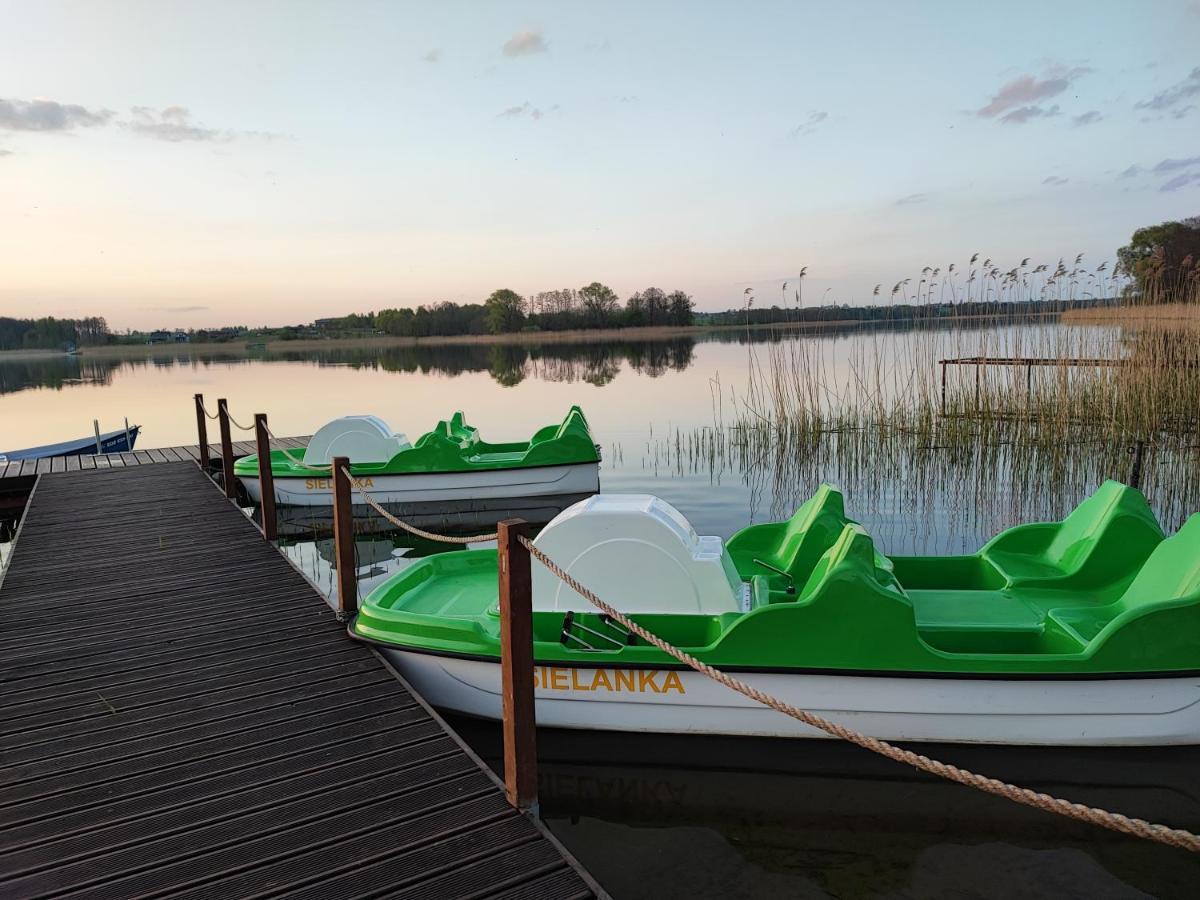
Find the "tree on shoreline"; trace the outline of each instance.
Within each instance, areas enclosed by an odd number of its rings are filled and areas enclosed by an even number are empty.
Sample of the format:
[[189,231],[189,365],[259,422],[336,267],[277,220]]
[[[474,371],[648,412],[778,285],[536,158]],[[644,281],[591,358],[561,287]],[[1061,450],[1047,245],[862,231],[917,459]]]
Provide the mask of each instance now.
[[1162,300],[1169,302],[1186,289],[1188,281],[1200,260],[1200,216],[1141,228],[1134,232],[1128,245],[1117,250],[1121,266],[1137,280],[1138,287],[1145,295],[1153,282],[1163,293]]
[[525,323],[525,298],[508,288],[494,291],[485,302],[488,329],[491,333],[496,334],[519,331]]

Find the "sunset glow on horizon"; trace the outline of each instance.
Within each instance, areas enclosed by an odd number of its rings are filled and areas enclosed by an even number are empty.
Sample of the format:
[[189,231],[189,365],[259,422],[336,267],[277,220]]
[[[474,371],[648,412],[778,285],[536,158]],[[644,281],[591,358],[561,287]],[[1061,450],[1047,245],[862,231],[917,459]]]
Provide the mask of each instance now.
[[560,4],[108,3],[0,3],[5,29],[0,65],[0,316],[105,316],[113,329],[283,324],[387,307],[481,300],[499,286],[529,293],[602,281],[623,297],[651,285],[692,293],[701,312],[737,306],[747,285],[768,305],[805,265],[804,301],[867,304],[873,287],[983,252],[1005,267],[1084,253],[1092,265],[1111,258],[1136,227],[1200,213],[1199,4],[1163,2],[962,5],[951,3]]

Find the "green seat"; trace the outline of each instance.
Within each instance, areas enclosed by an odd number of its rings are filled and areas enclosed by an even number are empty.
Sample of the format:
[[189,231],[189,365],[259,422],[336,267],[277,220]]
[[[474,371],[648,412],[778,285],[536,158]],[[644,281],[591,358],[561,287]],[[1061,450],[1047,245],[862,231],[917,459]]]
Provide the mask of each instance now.
[[1068,606],[1052,610],[1049,617],[1087,644],[1113,623],[1121,624],[1153,609],[1183,603],[1200,601],[1200,513],[1190,517],[1175,535],[1160,542],[1137,572],[1125,591],[1114,602],[1101,606]]
[[1137,490],[1110,479],[1061,522],[1024,525],[1005,531],[986,544],[979,554],[1002,574],[1011,587],[1032,586],[1051,581],[1063,589],[1098,589],[1109,585],[1119,591],[1162,540],[1163,534],[1143,495]]
[[759,559],[792,575],[800,582],[839,536],[847,522],[842,495],[837,489],[827,484],[822,484],[813,497],[800,506],[792,517],[784,522],[766,523],[746,528],[730,539],[726,546],[731,555]]
[[853,579],[877,587],[881,586],[876,577],[876,553],[872,539],[862,526],[849,521],[843,527],[834,541],[815,563],[798,593],[798,600],[813,599],[837,578]]

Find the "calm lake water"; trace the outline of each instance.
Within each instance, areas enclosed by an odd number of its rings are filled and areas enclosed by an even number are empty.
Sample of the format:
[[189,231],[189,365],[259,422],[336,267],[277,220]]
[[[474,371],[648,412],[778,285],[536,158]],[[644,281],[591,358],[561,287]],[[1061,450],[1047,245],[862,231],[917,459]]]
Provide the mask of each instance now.
[[[749,523],[786,516],[825,479],[844,486],[848,513],[865,525],[885,554],[971,552],[996,531],[1022,521],[1060,517],[1106,477],[1122,477],[1124,462],[1098,464],[1083,451],[1066,469],[1015,471],[1001,451],[954,459],[940,457],[936,447],[879,459],[819,448],[782,458],[712,450],[703,438],[718,420],[729,421],[750,379],[750,368],[781,336],[728,334],[697,340],[505,347],[480,345],[306,352],[198,354],[177,346],[137,361],[83,357],[0,361],[0,451],[85,436],[97,418],[105,431],[120,427],[124,418],[143,427],[139,449],[196,443],[192,394],[228,398],[232,415],[245,424],[264,411],[276,435],[308,435],[336,415],[372,412],[413,438],[460,408],[488,440],[519,440],[580,404],[602,446],[602,490],[655,493],[680,508],[699,532],[727,537]],[[543,812],[552,829],[615,896],[816,897],[1194,896],[1200,867],[1185,854],[1059,820],[912,773],[860,750],[825,743],[548,734],[541,743]],[[1101,752],[934,748],[934,755],[1042,790],[1193,830],[1200,829],[1200,750]],[[848,331],[798,338],[818,342],[832,382],[844,381],[863,352],[888,352],[932,367],[938,357],[1052,346],[1064,335],[1058,325],[1022,325],[931,336],[915,350],[911,336]],[[392,532],[364,535],[357,550],[363,593],[414,559],[440,549]],[[1156,469],[1150,460],[1146,489],[1166,528],[1178,527],[1195,493],[1171,483],[1187,460]],[[326,593],[332,588],[331,541],[297,528],[283,549]],[[497,731],[489,725],[457,723],[486,758],[497,759]],[[1095,331],[1087,339],[1101,343],[1113,336]]]

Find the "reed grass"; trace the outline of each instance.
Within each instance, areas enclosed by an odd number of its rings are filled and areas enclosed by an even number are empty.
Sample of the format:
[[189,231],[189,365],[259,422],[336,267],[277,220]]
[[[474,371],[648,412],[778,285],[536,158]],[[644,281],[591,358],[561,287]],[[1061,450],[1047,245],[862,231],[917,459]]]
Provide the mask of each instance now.
[[[834,480],[882,510],[897,510],[897,528],[917,530],[952,521],[956,534],[989,534],[1022,520],[1059,518],[1106,478],[1127,479],[1131,448],[1139,441],[1147,447],[1142,486],[1165,526],[1173,529],[1200,506],[1200,281],[1192,277],[1183,291],[1151,282],[1135,294],[1124,283],[1125,303],[1109,309],[1082,311],[1050,323],[997,323],[985,330],[966,324],[904,332],[869,330],[839,341],[803,339],[768,344],[761,353],[750,344],[747,383],[728,387],[714,383],[713,426],[676,437],[658,451],[676,472],[709,470],[716,479],[733,472],[759,497],[771,496],[769,517],[788,516],[821,480]],[[1033,358],[1052,362],[1034,367],[990,365],[949,368],[943,414],[940,360],[960,357]],[[1020,297],[1020,276],[970,288],[987,296]],[[934,269],[918,282],[918,296],[938,304]],[[954,536],[927,534],[923,539],[943,548]],[[1026,299],[1058,286],[1025,287]],[[922,546],[911,533],[900,542],[911,549]],[[932,503],[942,511],[935,518],[921,515]],[[1108,365],[1076,365],[1080,359],[1106,360]]]

